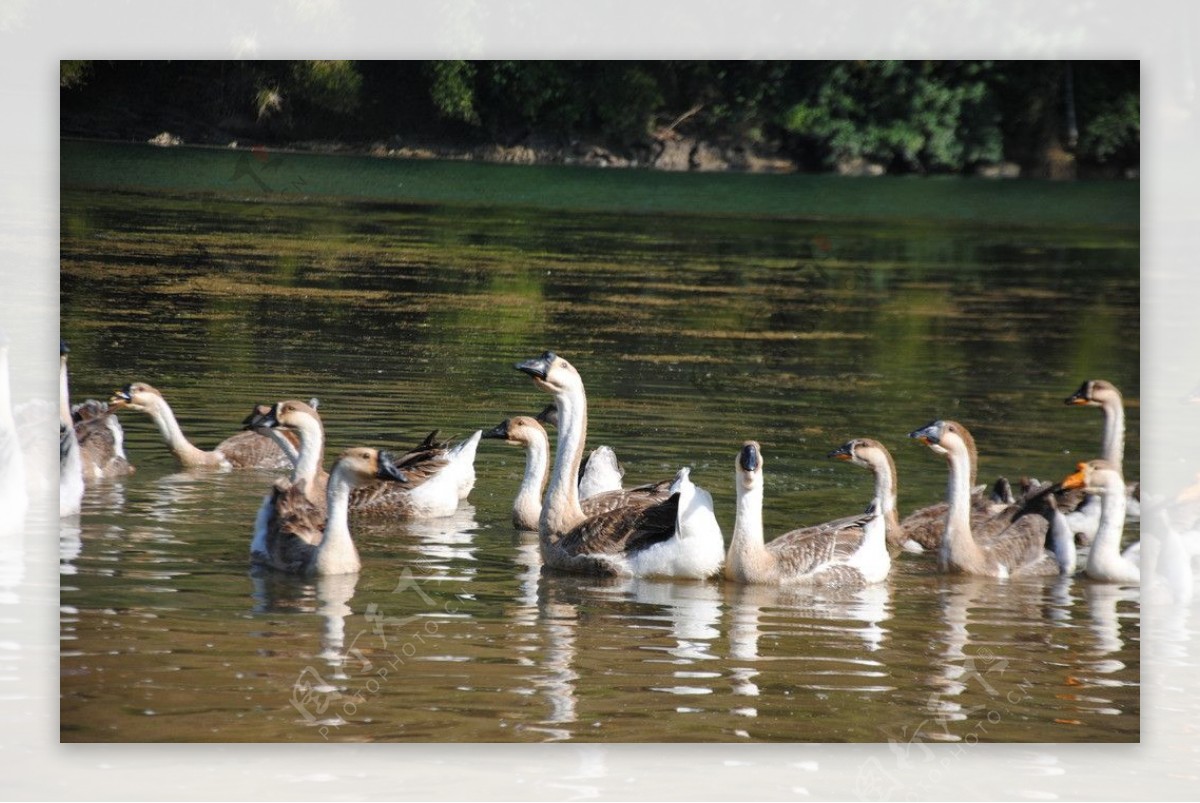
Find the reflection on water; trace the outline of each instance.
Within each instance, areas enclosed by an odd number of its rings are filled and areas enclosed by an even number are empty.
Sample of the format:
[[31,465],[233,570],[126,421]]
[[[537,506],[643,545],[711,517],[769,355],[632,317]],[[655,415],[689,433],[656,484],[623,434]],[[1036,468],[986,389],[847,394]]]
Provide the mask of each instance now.
[[[1060,402],[1085,376],[1113,380],[1128,400],[1126,465],[1136,472],[1139,454],[1138,291],[1137,233],[1129,230],[868,225],[851,222],[645,216],[304,202],[265,208],[260,201],[63,191],[62,331],[73,347],[73,391],[81,398],[138,378],[168,389],[183,428],[201,445],[235,432],[249,405],[270,399],[320,396],[330,457],[350,445],[409,446],[436,426],[451,440],[509,415],[539,410],[545,398],[511,367],[513,360],[554,347],[580,368],[589,392],[589,439],[615,447],[630,485],[658,479],[685,465],[711,494],[725,533],[733,520],[732,461],[742,440],[755,437],[773,454],[764,529],[778,533],[861,507],[872,479],[829,463],[824,454],[852,436],[878,437],[895,452],[902,510],[933,502],[945,492],[944,468],[902,440],[914,422],[947,415],[967,422],[980,444],[981,476],[1062,476],[1100,445],[1099,423]],[[352,523],[363,572],[313,583],[248,572],[250,523],[275,474],[179,472],[152,424],[136,416],[123,421],[135,476],[88,489],[79,523],[64,521],[60,536],[64,644],[60,714],[63,740],[404,741],[888,741],[912,765],[926,741],[1136,741],[1139,735],[1141,618],[1138,592],[1074,579],[1003,583],[936,576],[927,558],[901,557],[887,583],[847,592],[570,577],[542,573],[535,535],[513,533],[508,515],[523,465],[508,448],[482,443],[471,501],[446,520]],[[604,766],[591,754],[576,773],[581,790]],[[1079,295],[1080,275],[1097,291]]]

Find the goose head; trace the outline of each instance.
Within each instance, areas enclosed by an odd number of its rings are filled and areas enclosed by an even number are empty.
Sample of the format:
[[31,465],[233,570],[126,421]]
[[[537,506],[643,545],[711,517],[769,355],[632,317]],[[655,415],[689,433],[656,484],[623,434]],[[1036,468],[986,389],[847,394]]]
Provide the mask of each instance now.
[[1065,400],[1065,404],[1075,406],[1091,406],[1095,407],[1102,406],[1107,402],[1114,400],[1117,404],[1121,404],[1121,394],[1113,384],[1104,380],[1089,380],[1082,383],[1078,390]]
[[762,482],[764,460],[759,443],[751,440],[745,442],[735,461],[735,487],[739,490],[752,490],[761,486]]
[[1087,494],[1104,495],[1111,493],[1124,493],[1124,482],[1120,472],[1113,464],[1106,460],[1099,459],[1077,463],[1076,472],[1065,478],[1061,483],[1061,487],[1066,490],[1081,489]]
[[546,351],[540,357],[517,363],[514,368],[529,375],[540,389],[556,394],[583,389],[582,380],[577,371],[568,361],[550,351]]
[[515,416],[502,422],[491,430],[484,431],[482,437],[502,440],[511,445],[526,445],[537,437],[539,429],[543,438],[545,437],[544,430],[536,419],[526,416]]
[[312,406],[304,402],[296,400],[280,401],[273,406],[263,405],[257,405],[254,410],[243,422],[243,429],[262,430],[274,428],[291,429],[299,429],[311,420],[320,421],[319,414]]
[[109,403],[112,408],[126,408],[142,412],[147,412],[159,406],[164,400],[161,392],[149,384],[142,382],[134,382],[126,385],[121,389],[115,391]]
[[558,424],[558,412],[556,404],[549,404],[535,417],[537,422],[544,425],[549,425],[557,428]]
[[861,467],[871,469],[875,466],[872,458],[878,458],[882,454],[886,453],[886,449],[876,440],[865,438],[857,438],[846,442],[834,450],[828,453],[827,458],[850,462]]
[[352,487],[358,487],[376,480],[399,482],[407,482],[407,477],[395,464],[394,456],[390,452],[367,447],[351,447],[343,452],[335,463],[331,474],[337,474],[346,479]]
[[975,452],[974,441],[967,429],[957,422],[949,420],[936,420],[923,427],[910,433],[908,437],[913,438],[930,447],[931,450],[940,455],[949,455],[956,447],[961,448],[974,456]]

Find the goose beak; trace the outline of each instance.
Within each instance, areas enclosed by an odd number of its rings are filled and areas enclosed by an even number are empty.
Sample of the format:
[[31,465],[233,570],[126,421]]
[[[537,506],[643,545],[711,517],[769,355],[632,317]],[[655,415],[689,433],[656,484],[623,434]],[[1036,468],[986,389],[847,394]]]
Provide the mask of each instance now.
[[252,413],[243,420],[242,430],[251,430],[268,429],[276,427],[280,424],[275,416],[275,411],[274,406],[262,405],[257,405]]
[[940,441],[940,428],[936,421],[929,424],[924,427],[909,433],[909,437],[916,439],[926,446],[930,446],[937,445]]
[[1084,472],[1085,464],[1079,463],[1077,466],[1077,471],[1064,479],[1060,484],[1061,488],[1065,490],[1080,489],[1085,488],[1086,484],[1086,480]]
[[1080,406],[1089,404],[1088,391],[1088,383],[1085,381],[1075,393],[1065,399],[1064,404],[1074,406]]
[[70,350],[68,343],[65,341],[60,340],[60,357],[65,356],[69,354]]
[[376,476],[379,479],[401,482],[407,482],[407,477],[395,464],[393,455],[389,452],[381,450],[378,454],[378,461],[379,467]]
[[741,469],[749,473],[753,473],[761,464],[759,448],[758,443],[750,442],[744,445],[739,455],[738,463]]
[[836,449],[828,453],[827,458],[848,461],[852,460],[853,456],[852,445],[849,441]]
[[482,435],[483,438],[508,440],[509,419],[506,419],[494,428],[484,431]]
[[130,385],[126,385],[123,389],[114,390],[113,394],[109,401],[110,407],[119,408],[128,405],[132,400]]
[[515,368],[537,379],[546,380],[549,371],[553,363],[557,358],[553,352],[547,351],[540,357],[524,361],[516,364]]

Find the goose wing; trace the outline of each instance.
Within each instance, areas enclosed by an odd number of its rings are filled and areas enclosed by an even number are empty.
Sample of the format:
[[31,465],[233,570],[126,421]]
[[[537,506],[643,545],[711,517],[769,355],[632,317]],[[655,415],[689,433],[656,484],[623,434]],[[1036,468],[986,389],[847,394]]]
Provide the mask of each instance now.
[[85,478],[122,476],[133,472],[134,468],[124,456],[123,443],[123,431],[118,420],[103,402],[89,400],[72,408],[72,416]]
[[301,573],[311,560],[317,546],[321,540],[327,512],[310,501],[304,491],[304,483],[291,483],[281,479],[273,489],[271,503],[271,515],[268,523],[267,554],[254,554],[255,561],[277,570],[292,573]]
[[666,500],[671,496],[670,489],[673,480],[664,480],[659,482],[628,489],[610,491],[594,495],[580,502],[584,514],[589,517],[626,507],[645,507]]
[[977,544],[989,557],[1006,567],[1010,574],[1058,573],[1057,564],[1045,548],[1050,527],[1050,521],[1046,514],[1055,503],[1052,485],[1045,485],[1040,490],[1025,495],[1021,502],[1010,506],[993,518],[986,527],[972,532]]
[[869,512],[791,531],[772,540],[765,547],[776,556],[781,576],[797,576],[813,573],[825,565],[849,559],[861,546],[866,526],[876,514]]
[[436,475],[450,463],[448,452],[450,447],[449,443],[436,440],[438,430],[434,430],[427,435],[423,441],[412,450],[395,459],[395,465],[403,472],[407,479],[404,483],[398,484],[394,482],[388,483],[379,482],[367,488],[373,488],[379,485],[391,485],[393,493],[403,490],[410,490],[423,484]]
[[589,518],[559,540],[558,547],[568,555],[611,555],[640,551],[675,536],[680,494],[676,493],[662,500],[645,504],[635,504],[604,511]]

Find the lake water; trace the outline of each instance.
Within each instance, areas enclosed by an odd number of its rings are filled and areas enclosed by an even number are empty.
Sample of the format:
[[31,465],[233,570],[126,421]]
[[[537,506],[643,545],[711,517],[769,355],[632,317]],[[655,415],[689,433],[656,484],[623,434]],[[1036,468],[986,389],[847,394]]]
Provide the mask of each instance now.
[[[454,439],[549,402],[512,364],[552,348],[577,365],[589,391],[589,444],[614,447],[632,484],[669,477],[683,464],[712,495],[727,539],[733,528],[733,461],[743,439],[760,440],[766,460],[767,536],[862,510],[872,494],[869,474],[824,457],[849,437],[876,437],[894,451],[904,511],[942,498],[946,464],[904,435],[935,417],[955,418],[970,427],[980,447],[980,476],[1061,478],[1099,449],[1100,413],[1061,404],[1084,378],[1108,378],[1126,394],[1126,474],[1139,477],[1139,253],[1137,184],[832,179],[828,177],[692,176],[139,147],[63,142],[61,331],[71,345],[72,397],[80,400],[141,379],[163,390],[192,441],[206,448],[235,431],[254,403],[319,396],[331,457],[348,445],[410,446],[435,427]],[[1139,740],[1141,611],[1138,591],[1074,579],[1007,582],[938,576],[930,558],[902,556],[886,583],[858,593],[785,592],[713,582],[606,581],[541,574],[535,536],[513,532],[508,514],[523,468],[523,453],[492,440],[480,444],[472,497],[454,518],[356,527],[362,574],[312,582],[250,573],[246,554],[256,508],[275,474],[179,472],[148,417],[122,413],[134,476],[88,489],[81,517],[61,523],[61,736],[64,741],[943,742],[1127,742]]]

